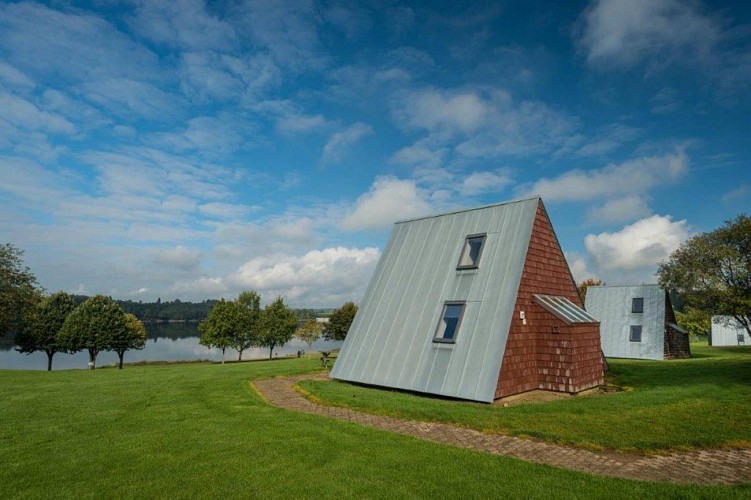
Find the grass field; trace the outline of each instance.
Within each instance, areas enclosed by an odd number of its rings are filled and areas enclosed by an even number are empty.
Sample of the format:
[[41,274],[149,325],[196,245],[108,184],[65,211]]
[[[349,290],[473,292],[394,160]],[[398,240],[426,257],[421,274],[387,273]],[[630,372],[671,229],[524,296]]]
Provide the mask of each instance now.
[[742,445],[751,446],[751,348],[711,348],[695,343],[692,347],[693,358],[686,360],[658,361],[630,360],[610,360],[610,378],[613,383],[631,389],[624,392],[586,397],[576,397],[544,404],[522,405],[505,408],[475,403],[448,401],[393,391],[369,388],[341,382],[304,381],[299,385],[321,402],[372,413],[428,421],[448,422],[484,431],[531,437],[586,447],[648,452],[670,449],[686,449]]
[[34,372],[0,371],[0,494],[3,498],[94,497],[133,497],[218,498],[222,497],[343,498],[483,498],[505,495],[529,498],[579,498],[690,497],[739,498],[751,496],[751,487],[686,487],[603,478],[435,444],[320,417],[281,410],[266,405],[248,383],[255,378],[315,371],[318,360],[295,359],[226,365],[204,364],[128,367],[122,370]]

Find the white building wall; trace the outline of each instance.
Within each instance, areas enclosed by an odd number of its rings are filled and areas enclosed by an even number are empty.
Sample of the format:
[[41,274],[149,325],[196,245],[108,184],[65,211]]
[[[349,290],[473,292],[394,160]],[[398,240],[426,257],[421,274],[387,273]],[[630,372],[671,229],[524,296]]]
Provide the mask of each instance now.
[[751,346],[751,338],[745,328],[735,319],[725,316],[713,316],[711,324],[711,346],[735,346],[742,345]]
[[[665,292],[657,285],[635,285],[633,286],[610,286],[588,287],[586,297],[586,311],[600,321],[601,343],[603,354],[607,357],[664,360]],[[642,342],[630,342],[630,325],[642,325]],[[632,313],[632,298],[644,298],[643,313]]]

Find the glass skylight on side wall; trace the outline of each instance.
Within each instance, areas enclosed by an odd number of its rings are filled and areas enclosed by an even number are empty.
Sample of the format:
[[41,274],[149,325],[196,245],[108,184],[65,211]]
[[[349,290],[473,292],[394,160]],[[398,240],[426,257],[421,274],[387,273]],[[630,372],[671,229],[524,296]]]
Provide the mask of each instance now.
[[457,269],[473,269],[478,267],[486,237],[485,233],[484,234],[473,235],[467,236],[463,250],[458,264]]
[[577,306],[565,297],[539,294],[533,296],[535,302],[560,319],[567,324],[594,323],[598,323],[597,319],[593,317],[583,309]]

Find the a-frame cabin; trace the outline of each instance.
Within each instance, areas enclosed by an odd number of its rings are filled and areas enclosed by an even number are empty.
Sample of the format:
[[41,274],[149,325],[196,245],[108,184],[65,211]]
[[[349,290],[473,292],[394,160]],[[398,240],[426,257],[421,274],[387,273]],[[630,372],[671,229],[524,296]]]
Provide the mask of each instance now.
[[598,322],[583,310],[576,286],[541,199],[533,198],[395,223],[393,231],[330,376],[335,379],[485,402],[509,395],[539,389],[574,393],[600,385],[604,381]]

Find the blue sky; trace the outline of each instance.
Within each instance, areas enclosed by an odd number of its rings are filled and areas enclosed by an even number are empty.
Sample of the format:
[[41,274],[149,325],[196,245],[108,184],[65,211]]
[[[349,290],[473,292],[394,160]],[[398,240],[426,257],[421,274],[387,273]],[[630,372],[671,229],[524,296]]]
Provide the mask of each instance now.
[[576,278],[597,277],[610,283],[653,282],[656,264],[693,233],[712,229],[749,208],[751,195],[751,23],[750,4],[668,0],[643,1],[438,3],[273,1],[205,3],[193,0],[100,2],[0,3],[0,238],[26,250],[25,259],[47,289],[142,300],[232,297],[243,289],[256,289],[266,302],[281,294],[293,305],[323,307],[361,298],[395,220],[541,194]]

